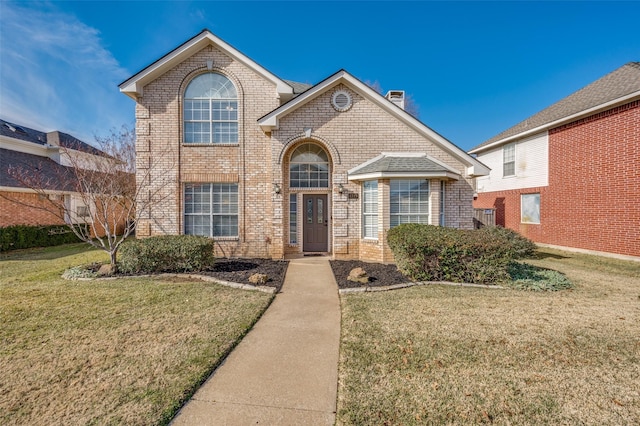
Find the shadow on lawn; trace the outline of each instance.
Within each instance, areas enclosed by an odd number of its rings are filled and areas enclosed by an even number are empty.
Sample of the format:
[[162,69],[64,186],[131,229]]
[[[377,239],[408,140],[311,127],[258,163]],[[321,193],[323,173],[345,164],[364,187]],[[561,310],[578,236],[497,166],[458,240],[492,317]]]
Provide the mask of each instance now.
[[550,259],[557,259],[559,260],[572,258],[569,256],[565,256],[557,254],[537,251],[535,254],[534,258],[539,260]]
[[99,250],[85,243],[78,243],[68,244],[46,247],[24,249],[1,252],[0,255],[0,261],[5,260],[11,260],[18,258],[21,260],[31,260],[35,261],[40,260],[53,260],[82,253],[88,251]]

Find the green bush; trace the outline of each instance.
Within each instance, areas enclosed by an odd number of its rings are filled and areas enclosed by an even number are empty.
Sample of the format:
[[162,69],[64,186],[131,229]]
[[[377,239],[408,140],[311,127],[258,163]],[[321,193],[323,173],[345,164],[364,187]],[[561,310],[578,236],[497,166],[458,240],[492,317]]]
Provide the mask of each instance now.
[[565,290],[573,288],[573,284],[565,275],[558,271],[543,268],[524,263],[512,262],[508,268],[511,279],[510,286],[516,289],[531,291],[554,291]]
[[508,247],[511,254],[514,259],[521,259],[533,256],[537,248],[536,244],[532,241],[526,238],[517,232],[500,226],[487,226],[489,227],[484,227],[477,231],[481,234],[503,238],[508,241]]
[[5,251],[30,248],[35,247],[45,247],[71,243],[75,243],[80,241],[67,225],[34,226],[24,225],[16,225],[0,228],[0,251]]
[[416,281],[443,281],[491,284],[509,281],[507,268],[510,262],[528,253],[527,244],[509,233],[493,230],[463,230],[426,225],[412,224],[404,224],[389,230],[388,241],[399,270],[410,278]]
[[179,272],[201,271],[212,267],[215,261],[214,252],[214,241],[210,238],[188,235],[167,235],[127,241],[120,248],[120,260],[118,266],[120,272],[133,274],[146,273]]

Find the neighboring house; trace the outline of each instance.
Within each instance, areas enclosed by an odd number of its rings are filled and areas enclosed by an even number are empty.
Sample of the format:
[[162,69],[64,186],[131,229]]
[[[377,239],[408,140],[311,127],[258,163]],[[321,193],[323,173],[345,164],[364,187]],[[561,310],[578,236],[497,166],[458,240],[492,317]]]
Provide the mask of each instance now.
[[[393,259],[386,242],[386,232],[398,223],[416,222],[462,228],[473,227],[473,178],[490,172],[487,167],[403,110],[404,91],[390,92],[385,98],[343,69],[313,86],[280,79],[210,32],[205,30],[120,84],[120,90],[136,101],[138,184],[147,186],[163,202],[139,214],[137,235],[196,234],[215,238],[220,255],[282,258],[285,254],[328,253],[335,257],[385,262]],[[162,164],[145,179],[146,169],[160,160]]]
[[[73,164],[91,163],[88,159],[97,157],[104,158],[105,153],[68,134],[56,131],[46,133],[0,119],[0,227],[15,225],[58,225],[66,223],[87,223],[89,212],[96,206],[87,206],[77,192],[71,168]],[[50,211],[52,207],[50,201],[64,203],[65,208],[54,214]],[[46,195],[36,192],[33,187],[46,189]],[[33,186],[29,184],[28,180],[33,181]],[[64,211],[72,213],[64,215]]]
[[485,209],[495,208],[497,224],[516,230],[538,243],[632,256],[640,256],[640,172],[640,62],[631,62],[474,148],[469,152],[491,168],[489,176],[476,178],[477,197],[473,207]]

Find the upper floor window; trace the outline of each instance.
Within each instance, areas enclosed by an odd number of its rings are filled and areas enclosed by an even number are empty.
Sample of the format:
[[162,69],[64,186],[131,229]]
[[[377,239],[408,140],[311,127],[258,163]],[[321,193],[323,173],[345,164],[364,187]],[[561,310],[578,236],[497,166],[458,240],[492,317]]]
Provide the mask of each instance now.
[[306,143],[295,149],[291,156],[290,165],[290,187],[295,188],[328,188],[329,184],[329,159],[327,154],[320,146],[310,143]]
[[503,146],[503,177],[510,176],[515,176],[515,143],[511,143]]
[[184,97],[184,143],[191,144],[205,144],[209,143],[230,144],[238,144],[238,98],[236,88],[230,80],[221,74],[213,73],[207,73],[198,76],[191,81],[186,90]]

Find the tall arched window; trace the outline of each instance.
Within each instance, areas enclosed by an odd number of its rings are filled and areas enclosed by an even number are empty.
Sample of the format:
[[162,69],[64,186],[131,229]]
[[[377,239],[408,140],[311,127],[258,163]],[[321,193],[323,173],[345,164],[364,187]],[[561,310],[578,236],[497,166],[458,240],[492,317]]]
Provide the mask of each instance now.
[[236,88],[229,79],[219,73],[207,73],[198,76],[192,80],[185,91],[184,100],[184,142],[188,144],[194,143],[199,144],[211,143],[232,144],[238,143],[238,98]]
[[328,188],[329,184],[329,161],[327,153],[319,146],[311,143],[305,143],[294,150],[291,155],[290,164],[290,187],[297,188]]

